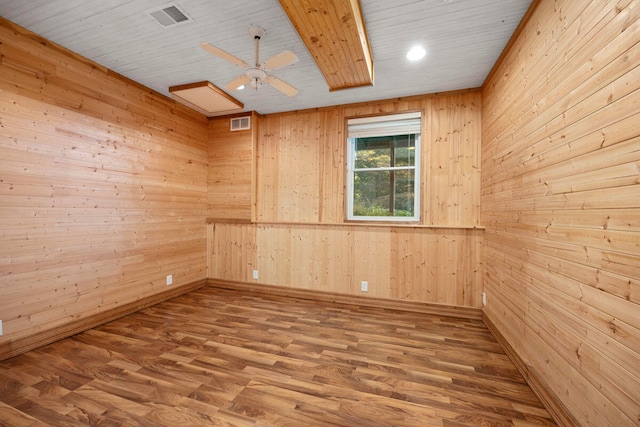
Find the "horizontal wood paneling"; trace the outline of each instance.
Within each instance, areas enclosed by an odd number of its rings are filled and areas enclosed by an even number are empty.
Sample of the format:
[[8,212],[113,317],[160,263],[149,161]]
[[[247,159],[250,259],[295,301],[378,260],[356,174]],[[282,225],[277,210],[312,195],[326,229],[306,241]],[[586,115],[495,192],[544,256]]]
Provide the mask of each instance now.
[[587,426],[632,426],[640,422],[640,144],[640,3],[632,0],[592,2],[562,0],[538,3],[529,20],[483,88],[482,173],[482,221],[486,228],[484,256],[484,283],[488,298],[485,314],[522,360],[525,367],[569,413],[563,423]]
[[59,331],[78,331],[73,328],[122,307],[166,292],[165,275],[173,275],[172,291],[205,278],[207,191],[207,122],[205,118],[164,97],[61,48],[0,18],[0,317],[4,325],[0,345],[4,349],[34,337],[27,347],[37,345],[37,336],[60,336]]
[[[443,229],[325,225],[253,224],[209,223],[209,277],[213,279],[283,286],[298,289],[390,299],[472,307],[480,307],[481,277],[482,229]],[[360,290],[361,281],[368,281],[369,289],[366,294]],[[258,271],[258,279],[253,279],[253,269]]]
[[42,329],[33,333],[14,339],[0,342],[0,360],[4,360],[24,353],[98,326],[110,321],[127,315],[202,287],[206,285],[205,279],[192,283],[170,288],[166,291],[139,298],[127,303],[117,305],[107,310],[98,312],[90,316],[84,317],[52,329]]

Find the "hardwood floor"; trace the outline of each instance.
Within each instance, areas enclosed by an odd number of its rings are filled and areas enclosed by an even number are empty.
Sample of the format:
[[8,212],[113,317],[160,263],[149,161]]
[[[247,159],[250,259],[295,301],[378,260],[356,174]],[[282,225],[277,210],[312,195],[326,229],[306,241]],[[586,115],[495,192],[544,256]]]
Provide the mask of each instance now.
[[0,363],[0,426],[86,425],[115,426],[435,426],[447,427],[556,425],[481,321],[259,294],[206,287],[72,337],[13,358]]

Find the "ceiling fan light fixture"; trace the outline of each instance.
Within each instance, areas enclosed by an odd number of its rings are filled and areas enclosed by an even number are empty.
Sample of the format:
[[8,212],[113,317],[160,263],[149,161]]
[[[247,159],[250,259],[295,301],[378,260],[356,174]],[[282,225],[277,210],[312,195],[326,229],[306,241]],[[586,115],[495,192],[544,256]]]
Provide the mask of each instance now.
[[200,43],[202,48],[212,54],[232,63],[240,66],[244,68],[244,73],[230,82],[225,86],[227,90],[232,91],[242,90],[246,87],[250,87],[257,90],[264,84],[269,85],[286,95],[291,97],[297,95],[298,90],[289,84],[267,73],[298,62],[298,57],[292,52],[287,50],[273,56],[261,63],[259,54],[260,50],[259,48],[260,40],[265,35],[265,31],[259,27],[250,27],[249,34],[254,38],[255,50],[255,60],[252,66],[241,59],[217,47],[205,42]]
[[423,58],[426,54],[426,53],[425,49],[420,46],[413,46],[408,52],[406,56],[411,61],[417,61]]

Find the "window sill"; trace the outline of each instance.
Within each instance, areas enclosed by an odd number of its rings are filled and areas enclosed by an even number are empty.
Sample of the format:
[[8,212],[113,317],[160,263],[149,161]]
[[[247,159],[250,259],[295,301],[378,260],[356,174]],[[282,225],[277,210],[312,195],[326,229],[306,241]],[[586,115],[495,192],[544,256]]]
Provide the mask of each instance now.
[[289,226],[312,226],[335,227],[360,227],[399,228],[432,229],[459,229],[482,230],[486,228],[481,225],[456,225],[434,224],[409,223],[403,222],[389,222],[351,221],[347,221],[339,223],[300,222],[288,222],[252,221],[245,219],[213,218],[207,218],[207,224],[243,224]]

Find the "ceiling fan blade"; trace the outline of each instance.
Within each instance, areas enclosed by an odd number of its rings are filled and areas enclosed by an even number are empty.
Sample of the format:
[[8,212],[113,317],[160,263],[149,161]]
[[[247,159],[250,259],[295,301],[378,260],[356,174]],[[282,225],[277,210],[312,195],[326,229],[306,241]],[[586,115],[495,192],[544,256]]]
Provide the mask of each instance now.
[[298,58],[295,53],[287,50],[280,53],[268,59],[262,64],[264,68],[270,70],[274,70],[297,62]]
[[251,80],[248,76],[244,75],[243,75],[239,77],[230,82],[226,85],[227,90],[232,91],[233,91],[237,90],[240,86],[248,84]]
[[203,41],[200,45],[203,49],[225,60],[240,66],[244,67],[248,67],[248,64],[244,61],[225,51]]
[[281,80],[277,78],[269,75],[266,79],[266,82],[289,97],[297,96],[298,91],[296,88]]

